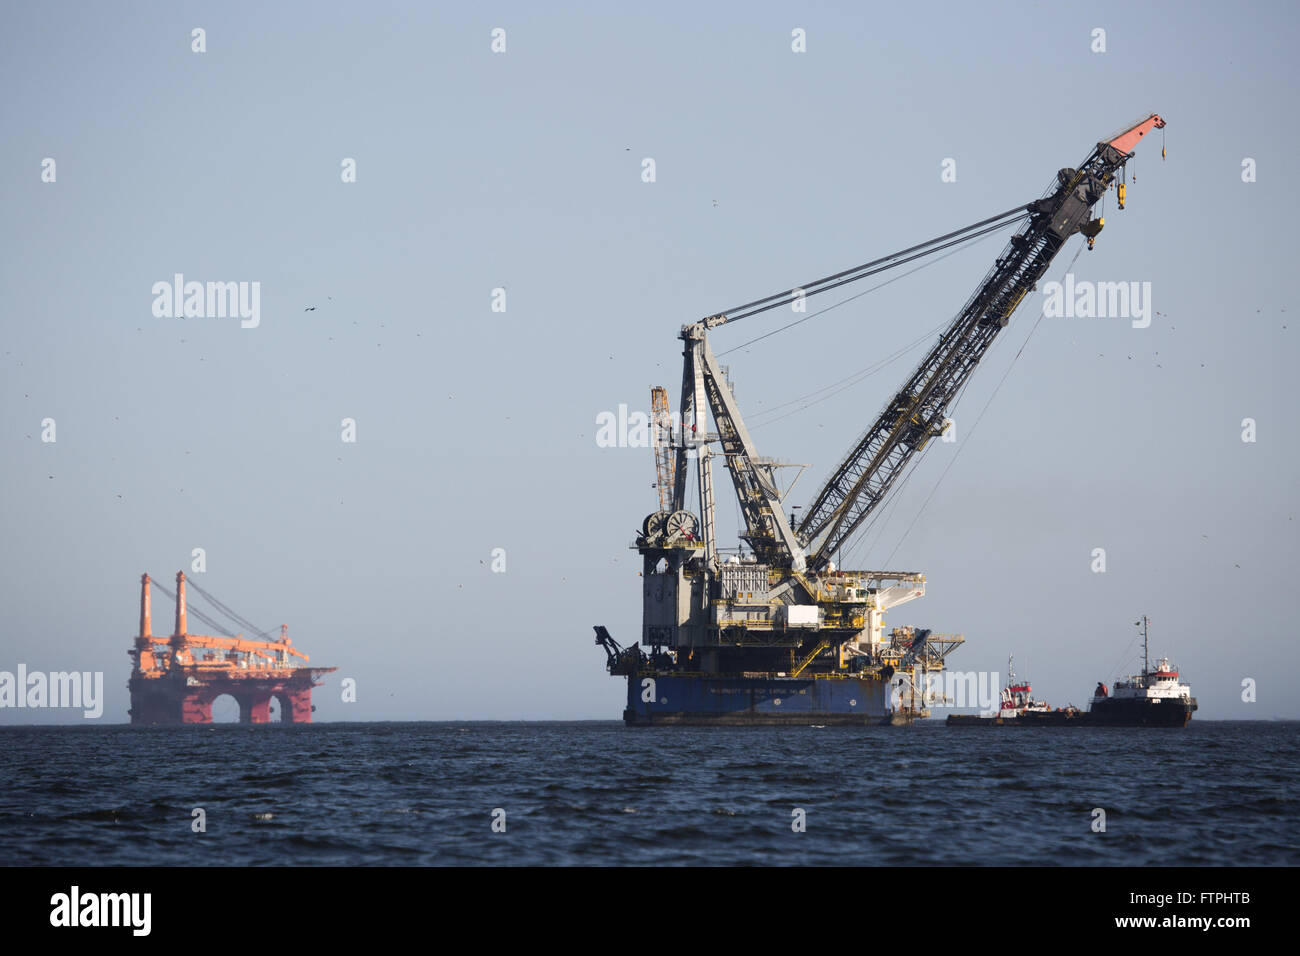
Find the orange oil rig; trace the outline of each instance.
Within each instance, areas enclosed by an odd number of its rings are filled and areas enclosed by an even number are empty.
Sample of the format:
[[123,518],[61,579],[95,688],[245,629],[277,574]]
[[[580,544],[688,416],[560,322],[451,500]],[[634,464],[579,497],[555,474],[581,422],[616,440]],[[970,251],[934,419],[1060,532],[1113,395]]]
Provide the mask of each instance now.
[[[311,689],[319,684],[319,677],[338,668],[298,666],[307,662],[308,656],[294,648],[282,624],[279,639],[254,640],[238,636],[217,636],[187,633],[186,575],[178,571],[176,580],[174,633],[166,637],[151,634],[150,576],[141,575],[140,631],[129,653],[135,663],[128,686],[131,696],[131,724],[211,724],[213,702],[222,695],[231,695],[239,705],[241,723],[269,723],[271,700],[279,702],[281,722],[310,723],[313,710]],[[261,633],[200,588],[200,593],[229,616],[256,633]],[[196,610],[196,614],[212,625],[217,623]]]

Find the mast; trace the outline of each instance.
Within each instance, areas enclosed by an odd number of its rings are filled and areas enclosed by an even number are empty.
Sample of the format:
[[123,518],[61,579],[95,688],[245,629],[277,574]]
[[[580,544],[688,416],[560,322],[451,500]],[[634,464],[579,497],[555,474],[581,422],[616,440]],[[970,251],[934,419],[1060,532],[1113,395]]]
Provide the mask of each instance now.
[[1144,651],[1144,671],[1149,673],[1149,648],[1148,619],[1146,615],[1143,615]]
[[1144,680],[1144,686],[1149,672],[1149,641],[1148,628],[1149,620],[1147,616],[1143,615],[1141,621],[1134,623],[1142,627],[1144,643],[1144,664],[1142,673]]

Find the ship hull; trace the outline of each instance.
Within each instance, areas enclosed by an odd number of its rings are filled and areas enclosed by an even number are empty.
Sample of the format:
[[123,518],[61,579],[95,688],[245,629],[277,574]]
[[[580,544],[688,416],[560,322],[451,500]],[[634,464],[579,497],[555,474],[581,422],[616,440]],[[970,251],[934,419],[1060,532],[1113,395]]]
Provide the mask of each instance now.
[[1166,698],[1162,699],[1120,698],[1111,697],[1094,701],[1089,712],[1089,722],[1095,726],[1146,726],[1185,727],[1197,708],[1196,699]]
[[1045,726],[1083,726],[1088,724],[1088,715],[1082,712],[1051,711],[1053,712],[1032,712],[1010,717],[970,715],[949,715],[946,720],[947,726],[997,726],[1020,727]]
[[858,677],[752,678],[699,674],[682,675],[645,673],[628,676],[627,706],[622,717],[628,726],[708,725],[727,726],[755,726],[870,725],[890,722],[892,714],[887,704],[888,681]]
[[1011,717],[968,715],[948,715],[946,722],[948,726],[1017,727],[1050,726],[1185,727],[1197,707],[1196,701],[1168,698],[1156,703],[1139,699],[1111,699],[1094,702],[1088,712],[1074,711],[1030,712]]

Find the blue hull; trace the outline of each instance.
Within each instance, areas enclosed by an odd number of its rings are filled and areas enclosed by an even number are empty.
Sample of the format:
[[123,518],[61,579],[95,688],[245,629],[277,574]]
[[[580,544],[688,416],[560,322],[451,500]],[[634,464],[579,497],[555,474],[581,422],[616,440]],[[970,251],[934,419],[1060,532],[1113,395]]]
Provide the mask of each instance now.
[[888,682],[877,679],[852,677],[786,678],[746,678],[692,674],[644,674],[628,676],[628,691],[624,722],[629,726],[666,725],[783,725],[878,724],[888,720]]

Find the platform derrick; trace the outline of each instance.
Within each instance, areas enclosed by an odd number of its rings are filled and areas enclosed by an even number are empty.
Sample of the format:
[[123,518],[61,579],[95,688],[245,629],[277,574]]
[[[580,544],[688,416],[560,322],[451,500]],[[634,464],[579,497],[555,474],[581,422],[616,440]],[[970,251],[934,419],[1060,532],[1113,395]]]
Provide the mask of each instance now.
[[[925,594],[926,578],[918,571],[840,569],[832,561],[884,499],[898,477],[948,422],[947,412],[987,350],[1071,236],[1081,234],[1091,249],[1105,222],[1092,211],[1111,186],[1123,186],[1122,173],[1138,141],[1165,121],[1154,113],[1097,144],[1079,168],[1062,168],[1041,198],[927,242],[703,319],[680,329],[683,359],[679,422],[666,440],[667,391],[658,386],[651,395],[659,508],[643,520],[635,545],[642,557],[643,619],[640,647],[621,648],[603,626],[596,629],[610,672],[628,677],[628,724],[664,722],[784,722],[807,703],[804,723],[840,718],[857,724],[878,716],[894,722],[923,712],[930,699],[925,673],[939,670],[962,637],[907,629],[884,635],[885,613]],[[823,484],[796,523],[778,479],[780,462],[759,456],[742,418],[728,374],[712,351],[708,336],[724,325],[819,294],[1014,225],[1017,230],[987,275],[923,360]],[[724,554],[716,540],[713,460],[720,457],[730,479],[742,519],[743,548]],[[687,504],[687,483],[693,469],[699,501]],[[720,703],[722,698],[749,701],[745,706]],[[677,701],[660,692],[671,685]],[[858,690],[835,685],[852,681]]]
[[[241,723],[269,723],[271,701],[279,701],[281,722],[310,724],[312,716],[311,692],[322,676],[338,668],[305,666],[310,659],[293,645],[283,624],[278,637],[263,634],[262,639],[189,633],[185,574],[177,572],[175,600],[175,626],[171,636],[152,635],[150,576],[141,575],[140,630],[129,653],[134,663],[128,687],[131,694],[131,724],[169,724],[212,723],[212,703],[222,695],[231,695],[239,705]],[[261,633],[213,597],[195,586],[211,603],[255,633]],[[209,616],[201,615],[207,624],[218,626]]]

